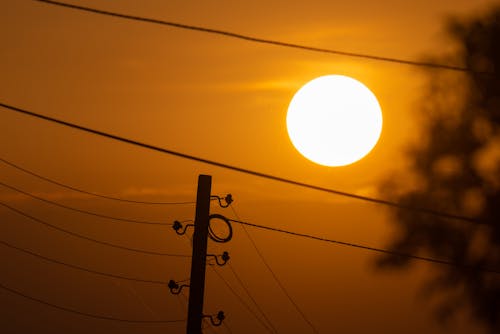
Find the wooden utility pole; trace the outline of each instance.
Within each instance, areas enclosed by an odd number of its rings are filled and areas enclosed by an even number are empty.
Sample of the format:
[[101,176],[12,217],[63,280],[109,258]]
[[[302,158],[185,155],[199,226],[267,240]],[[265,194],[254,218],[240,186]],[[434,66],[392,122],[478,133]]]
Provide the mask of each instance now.
[[193,238],[192,257],[189,300],[188,311],[187,334],[201,334],[203,312],[206,261],[207,245],[207,241],[209,230],[209,220],[210,202],[212,177],[208,175],[199,175],[198,183],[195,222],[195,226]]

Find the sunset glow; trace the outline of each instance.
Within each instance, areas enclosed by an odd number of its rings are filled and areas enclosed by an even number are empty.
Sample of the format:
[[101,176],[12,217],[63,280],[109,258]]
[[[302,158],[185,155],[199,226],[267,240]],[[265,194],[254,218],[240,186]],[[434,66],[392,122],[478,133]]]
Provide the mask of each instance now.
[[[495,209],[500,195],[500,163],[496,152],[500,135],[498,63],[484,56],[461,59],[467,48],[447,35],[449,22],[469,22],[479,12],[497,4],[499,0],[341,1],[192,1],[0,0],[0,152],[0,237],[2,333],[142,334],[187,333],[287,334],[370,333],[399,334],[485,334],[476,318],[500,321],[500,312],[493,317],[489,305],[500,311],[500,261],[500,211]],[[457,310],[456,318],[435,321],[442,300]],[[478,40],[478,50],[498,51],[498,37]],[[484,79],[493,97],[483,101],[483,90],[466,91]],[[415,196],[402,197],[414,189],[431,192],[434,197]],[[427,129],[433,120],[441,121],[432,137]],[[462,296],[476,294],[480,303],[468,303]],[[476,277],[480,265],[495,271]],[[226,317],[217,327],[219,311]],[[459,215],[467,215],[466,222],[454,218]],[[431,155],[411,157],[427,150]]]

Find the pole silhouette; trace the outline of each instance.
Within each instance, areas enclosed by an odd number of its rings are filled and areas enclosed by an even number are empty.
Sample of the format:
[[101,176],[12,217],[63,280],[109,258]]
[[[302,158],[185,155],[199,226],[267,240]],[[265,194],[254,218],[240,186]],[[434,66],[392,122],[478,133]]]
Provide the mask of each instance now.
[[194,233],[193,238],[192,257],[190,283],[189,303],[188,308],[187,334],[202,334],[201,328],[203,313],[204,294],[205,282],[206,257],[207,249],[207,241],[209,230],[209,222],[210,200],[212,176],[207,175],[199,175],[198,183],[196,209]]

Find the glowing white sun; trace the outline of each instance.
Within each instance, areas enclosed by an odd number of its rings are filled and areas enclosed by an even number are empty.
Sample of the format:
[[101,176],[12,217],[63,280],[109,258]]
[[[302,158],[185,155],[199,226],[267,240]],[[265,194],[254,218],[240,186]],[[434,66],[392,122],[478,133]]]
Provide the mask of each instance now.
[[342,166],[350,164],[359,160],[369,153],[378,141],[382,128],[382,112],[375,95],[365,86],[357,80],[341,75],[327,75],[315,79],[307,83],[298,90],[291,101],[289,106],[286,120],[289,137],[297,150],[306,158],[318,164],[328,166]]

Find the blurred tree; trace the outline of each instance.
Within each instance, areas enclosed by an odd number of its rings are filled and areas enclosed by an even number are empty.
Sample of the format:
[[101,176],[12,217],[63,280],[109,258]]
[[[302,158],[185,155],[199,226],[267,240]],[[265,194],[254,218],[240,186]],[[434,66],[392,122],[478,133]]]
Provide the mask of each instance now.
[[[450,56],[437,58],[460,63],[472,71],[460,74],[439,70],[429,70],[429,83],[424,94],[419,111],[423,126],[418,142],[407,151],[409,169],[404,178],[392,177],[381,184],[381,191],[392,200],[408,205],[429,208],[476,218],[482,223],[467,223],[401,210],[392,212],[398,231],[390,247],[400,252],[425,255],[453,261],[464,266],[434,266],[432,276],[422,289],[429,296],[440,296],[436,313],[439,319],[446,320],[460,310],[467,310],[492,333],[500,333],[500,275],[482,272],[476,268],[492,268],[500,271],[500,6],[482,16],[467,20],[450,20],[447,32],[456,47]],[[382,268],[403,268],[411,264],[406,258],[384,257],[379,259],[378,265]]]

